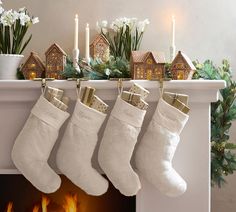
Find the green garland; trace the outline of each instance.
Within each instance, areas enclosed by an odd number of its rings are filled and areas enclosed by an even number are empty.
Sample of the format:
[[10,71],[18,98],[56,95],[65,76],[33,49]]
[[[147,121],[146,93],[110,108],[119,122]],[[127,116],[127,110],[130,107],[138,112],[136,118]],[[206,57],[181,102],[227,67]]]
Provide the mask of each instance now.
[[91,63],[90,63],[92,70],[95,70],[90,74],[90,78],[96,79],[100,79],[119,78],[130,78],[130,70],[129,61],[125,60],[127,59],[118,58],[120,57],[114,58],[112,55],[109,60],[106,62],[105,63],[103,62],[99,59],[91,60]]
[[81,73],[77,72],[75,68],[73,66],[73,62],[70,57],[67,57],[66,60],[66,64],[63,72],[60,73],[62,77],[66,79],[69,78],[79,78],[83,77],[83,70]]
[[235,102],[236,96],[236,82],[232,79],[232,75],[229,64],[227,60],[223,60],[222,64],[219,68],[213,65],[212,61],[207,60],[202,64],[196,61],[195,64],[197,71],[194,77],[196,79],[202,78],[206,79],[215,80],[225,80],[227,85],[224,89],[220,90],[221,98],[216,102],[211,104],[211,168],[211,178],[212,186],[217,185],[220,187],[226,182],[225,177],[226,176],[233,173],[236,169],[236,157],[232,150],[236,148],[235,144],[231,143],[229,134],[229,130],[232,124],[232,121],[236,120],[236,106]]
[[82,72],[82,74],[80,74],[74,69],[72,61],[68,58],[67,59],[67,64],[64,71],[61,74],[63,78],[78,78],[83,77],[94,80],[100,80],[112,78],[130,78],[130,68],[129,63],[126,59],[122,59],[118,57],[115,59],[112,55],[109,60],[106,62],[101,61],[103,60],[97,59],[91,59],[90,66],[86,64],[81,60],[79,61],[79,65]]

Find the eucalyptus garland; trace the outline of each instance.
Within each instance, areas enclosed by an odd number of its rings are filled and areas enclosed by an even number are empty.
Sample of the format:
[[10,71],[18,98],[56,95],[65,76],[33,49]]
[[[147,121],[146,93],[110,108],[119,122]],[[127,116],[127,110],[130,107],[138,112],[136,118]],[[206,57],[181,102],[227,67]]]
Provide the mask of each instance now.
[[65,70],[60,73],[60,74],[63,78],[67,79],[68,78],[79,78],[83,77],[83,72],[80,73],[76,71],[76,70],[73,66],[73,62],[70,57],[67,57],[66,60],[66,64],[64,69]]
[[233,174],[236,169],[236,157],[233,151],[236,147],[236,146],[230,139],[229,131],[232,125],[232,121],[236,120],[236,105],[235,101],[236,97],[236,82],[232,79],[232,75],[229,63],[227,60],[223,60],[222,65],[219,67],[214,66],[213,61],[207,60],[202,64],[197,61],[195,64],[197,71],[194,77],[196,79],[202,78],[212,80],[225,80],[227,85],[225,89],[220,90],[221,98],[216,102],[211,104],[211,182],[212,186],[217,185],[220,187],[226,182],[225,176]]

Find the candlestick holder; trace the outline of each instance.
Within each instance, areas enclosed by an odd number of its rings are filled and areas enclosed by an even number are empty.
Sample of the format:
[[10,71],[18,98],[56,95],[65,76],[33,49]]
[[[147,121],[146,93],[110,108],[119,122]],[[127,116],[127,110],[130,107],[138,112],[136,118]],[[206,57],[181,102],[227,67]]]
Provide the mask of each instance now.
[[78,63],[79,61],[79,53],[80,53],[79,49],[74,49],[73,52],[73,66],[79,74],[81,71]]
[[91,59],[90,57],[86,57],[88,58],[84,58],[84,61],[89,65],[90,65]]
[[171,63],[174,59],[176,55],[176,46],[172,45],[170,48],[170,61]]

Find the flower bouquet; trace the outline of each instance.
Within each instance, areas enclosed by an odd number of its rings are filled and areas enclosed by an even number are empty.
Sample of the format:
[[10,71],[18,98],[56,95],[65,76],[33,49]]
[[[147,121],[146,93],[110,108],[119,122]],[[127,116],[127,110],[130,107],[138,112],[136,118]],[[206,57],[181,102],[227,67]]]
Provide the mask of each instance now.
[[26,8],[22,8],[17,11],[13,10],[5,10],[2,6],[1,0],[0,1],[0,79],[16,79],[16,70],[20,62],[23,57],[22,53],[26,47],[29,43],[32,37],[32,35],[25,39],[27,32],[30,26],[39,22],[38,17],[30,17],[29,13],[28,13]]
[[129,18],[123,17],[125,18],[119,18],[115,20],[111,23],[110,27],[108,27],[108,22],[105,20],[100,23],[97,22],[97,29],[106,37],[109,42],[110,46],[111,55],[115,57],[116,58],[118,57],[123,58],[129,61],[130,60],[131,52],[135,50],[139,50],[142,40],[146,27],[149,23],[149,20],[147,19],[140,21],[139,22],[137,18]]

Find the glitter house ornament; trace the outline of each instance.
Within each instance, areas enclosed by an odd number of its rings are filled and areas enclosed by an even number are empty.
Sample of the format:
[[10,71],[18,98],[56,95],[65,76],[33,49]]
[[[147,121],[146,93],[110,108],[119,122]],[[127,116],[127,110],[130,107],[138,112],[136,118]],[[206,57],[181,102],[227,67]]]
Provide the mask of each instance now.
[[44,76],[45,74],[45,66],[40,58],[37,53],[31,52],[30,56],[28,58],[22,67],[21,70],[25,78],[25,79],[32,80],[35,78],[40,78]]
[[65,70],[64,69],[66,64],[66,58],[67,54],[64,51],[58,44],[54,43],[46,52],[45,54],[46,56],[46,77],[49,78],[61,79],[61,77],[60,73]]
[[165,60],[164,53],[158,52],[136,51],[132,51],[131,56],[131,68],[132,78],[135,79],[151,80],[152,79],[160,79],[164,77],[165,69]]
[[192,79],[192,77],[195,71],[196,71],[196,67],[193,64],[189,57],[180,51],[179,51],[172,63],[170,69],[170,70],[172,74],[172,79],[177,80],[188,80]]
[[99,58],[100,59],[104,62],[108,61],[110,56],[110,52],[109,43],[107,39],[101,34],[99,34],[90,45],[90,49],[91,55],[93,59]]

